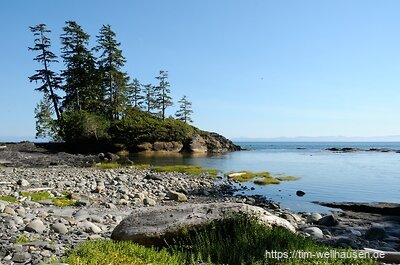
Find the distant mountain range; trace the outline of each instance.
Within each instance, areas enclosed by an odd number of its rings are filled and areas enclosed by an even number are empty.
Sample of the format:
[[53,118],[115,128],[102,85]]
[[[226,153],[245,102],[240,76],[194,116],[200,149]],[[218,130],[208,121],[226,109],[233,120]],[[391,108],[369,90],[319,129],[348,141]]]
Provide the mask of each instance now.
[[400,135],[395,135],[393,136],[369,137],[356,137],[334,136],[308,137],[307,136],[291,137],[285,137],[263,138],[238,137],[232,139],[232,141],[237,142],[400,142]]

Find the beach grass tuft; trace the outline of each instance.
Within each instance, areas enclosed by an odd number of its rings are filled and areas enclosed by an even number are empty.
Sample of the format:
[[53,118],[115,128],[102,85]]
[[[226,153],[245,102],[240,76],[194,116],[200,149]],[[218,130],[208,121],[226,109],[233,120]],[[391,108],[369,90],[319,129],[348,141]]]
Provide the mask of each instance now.
[[6,196],[0,196],[0,201],[4,201],[13,203],[17,203],[18,202],[16,198],[16,197],[8,195]]

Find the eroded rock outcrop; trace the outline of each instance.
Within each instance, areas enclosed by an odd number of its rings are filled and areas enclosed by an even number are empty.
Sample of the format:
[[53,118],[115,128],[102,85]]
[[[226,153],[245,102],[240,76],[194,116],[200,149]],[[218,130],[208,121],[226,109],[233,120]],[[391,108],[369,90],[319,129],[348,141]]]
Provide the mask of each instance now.
[[231,141],[223,136],[216,133],[204,132],[198,134],[194,134],[191,138],[184,142],[175,141],[169,142],[157,141],[153,143],[148,142],[144,142],[139,144],[135,146],[136,151],[143,152],[158,152],[162,151],[173,152],[181,152],[204,153],[222,153],[241,150],[240,146],[236,145]]

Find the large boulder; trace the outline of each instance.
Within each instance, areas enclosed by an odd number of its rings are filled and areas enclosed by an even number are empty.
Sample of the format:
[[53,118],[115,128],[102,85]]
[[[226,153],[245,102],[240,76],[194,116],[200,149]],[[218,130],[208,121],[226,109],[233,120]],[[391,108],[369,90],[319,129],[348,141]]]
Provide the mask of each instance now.
[[242,213],[256,217],[260,222],[269,227],[274,226],[283,227],[295,233],[295,228],[286,220],[272,214],[262,208],[245,204],[237,203],[209,203],[207,204],[184,204],[176,206],[158,206],[146,208],[137,208],[114,229],[111,236],[112,240],[127,241],[131,241],[148,246],[159,245],[163,243],[165,239],[172,238],[185,228],[189,229],[208,224],[215,220],[220,220],[232,215],[234,213]]

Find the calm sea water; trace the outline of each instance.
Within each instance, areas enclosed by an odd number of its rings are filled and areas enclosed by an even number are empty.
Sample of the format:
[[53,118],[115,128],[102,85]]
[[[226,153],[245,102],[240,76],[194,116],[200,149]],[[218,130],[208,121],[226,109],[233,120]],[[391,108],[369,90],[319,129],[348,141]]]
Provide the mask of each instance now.
[[[131,158],[137,163],[144,163],[156,165],[170,165],[174,164],[195,165],[211,168],[216,168],[224,172],[228,172],[245,170],[252,171],[268,171],[273,175],[283,174],[300,177],[299,181],[283,182],[277,185],[258,186],[248,182],[246,186],[256,188],[252,191],[248,190],[245,194],[260,194],[280,203],[281,205],[294,211],[316,211],[325,212],[330,209],[316,205],[312,201],[335,202],[349,201],[358,202],[393,202],[400,203],[400,153],[390,152],[365,152],[335,153],[325,149],[334,147],[351,147],[364,149],[375,148],[387,148],[400,151],[400,142],[392,143],[386,143],[359,142],[355,143],[323,142],[241,142],[236,144],[253,150],[207,156],[174,154],[161,156],[137,155]],[[302,197],[295,196],[296,190],[303,190],[306,194]]]

